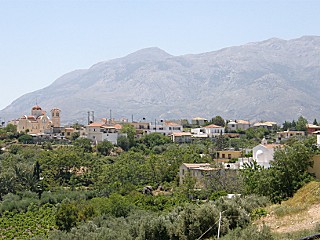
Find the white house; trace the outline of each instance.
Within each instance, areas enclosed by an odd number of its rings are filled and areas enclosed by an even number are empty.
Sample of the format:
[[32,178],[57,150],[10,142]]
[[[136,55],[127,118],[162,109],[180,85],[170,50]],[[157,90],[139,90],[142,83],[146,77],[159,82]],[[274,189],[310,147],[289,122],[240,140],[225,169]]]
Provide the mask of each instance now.
[[264,139],[263,139],[261,144],[260,144],[253,148],[253,161],[254,159],[257,163],[259,165],[265,168],[269,168],[270,166],[270,162],[274,160],[273,156],[276,148],[282,147],[281,146],[280,144],[267,144],[266,140]]
[[288,140],[289,138],[296,137],[300,137],[305,136],[305,132],[303,131],[294,131],[286,130],[288,131],[277,132],[277,142],[283,141],[284,140]]
[[256,128],[263,128],[268,130],[272,130],[273,128],[277,127],[277,123],[275,122],[271,122],[267,121],[269,122],[259,122],[254,124],[253,127]]
[[215,137],[221,135],[223,135],[225,132],[225,128],[223,127],[212,124],[207,126],[199,128],[195,128],[191,129],[191,133],[193,134],[193,137],[203,138],[212,137],[210,138]]
[[199,117],[196,117],[192,119],[191,122],[193,125],[199,125],[201,126],[207,123],[208,121],[207,119]]
[[183,132],[183,126],[177,123],[168,121],[161,120],[159,121],[151,122],[150,125],[150,133],[157,132],[167,136],[171,135],[172,133],[179,132]]
[[190,143],[192,140],[192,134],[189,132],[175,132],[170,135],[171,136],[171,140],[176,143]]
[[241,120],[236,120],[234,121],[229,121],[227,125],[228,130],[233,131],[235,131],[239,129],[240,130],[246,130],[251,127],[251,125],[249,121]]
[[86,134],[87,138],[92,140],[94,142],[101,142],[105,140],[109,141],[114,144],[117,144],[117,140],[120,135],[121,135],[118,130],[120,130],[114,126],[110,126],[106,125],[103,123],[92,123],[86,126]]

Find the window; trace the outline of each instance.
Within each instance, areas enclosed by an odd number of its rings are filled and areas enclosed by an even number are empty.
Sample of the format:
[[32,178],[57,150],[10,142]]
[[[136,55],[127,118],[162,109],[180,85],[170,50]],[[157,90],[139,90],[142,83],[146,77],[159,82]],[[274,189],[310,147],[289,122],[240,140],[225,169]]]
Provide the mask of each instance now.
[[56,117],[59,117],[59,112],[57,112],[56,115]]
[[228,159],[231,159],[231,154],[228,154]]
[[222,158],[225,158],[225,154],[222,154]]

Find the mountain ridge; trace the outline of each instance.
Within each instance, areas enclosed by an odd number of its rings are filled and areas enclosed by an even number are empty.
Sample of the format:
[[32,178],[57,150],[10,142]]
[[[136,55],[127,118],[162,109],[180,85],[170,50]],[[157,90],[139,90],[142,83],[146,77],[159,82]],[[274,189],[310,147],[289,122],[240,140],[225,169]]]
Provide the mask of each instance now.
[[155,118],[191,118],[197,116],[202,116],[208,118],[219,115],[227,119],[243,118],[253,121],[266,120],[282,121],[296,119],[300,114],[312,121],[320,111],[320,98],[317,93],[320,89],[319,79],[320,75],[320,36],[304,36],[296,39],[286,40],[273,38],[258,42],[225,48],[215,51],[197,54],[174,56],[159,48],[153,47],[139,50],[123,57],[100,62],[87,69],[76,70],[63,75],[57,79],[50,85],[44,88],[22,96],[0,111],[0,116],[7,119],[16,118],[24,114],[28,114],[37,97],[40,106],[48,111],[53,107],[61,108],[63,122],[70,122],[80,121],[85,123],[87,111],[96,111],[96,118],[107,117],[111,108],[116,118],[125,117],[130,118],[134,114],[134,120],[145,118],[151,120]]

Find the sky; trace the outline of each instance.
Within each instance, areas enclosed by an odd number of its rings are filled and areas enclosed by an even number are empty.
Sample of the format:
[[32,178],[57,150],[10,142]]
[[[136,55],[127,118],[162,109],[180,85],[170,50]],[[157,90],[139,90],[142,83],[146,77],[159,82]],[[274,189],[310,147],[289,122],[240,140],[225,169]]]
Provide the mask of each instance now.
[[240,45],[250,42],[260,41],[275,37],[288,40],[306,35],[320,35],[320,0],[303,0],[299,1],[287,0],[253,0],[249,1],[237,0],[166,0],[122,0],[76,0],[0,0],[0,109],[4,108],[16,99],[24,94],[38,90],[49,85],[62,75],[77,69],[86,69],[99,62],[121,57],[143,48],[152,47],[158,47],[173,55],[180,55],[213,51],[230,46]]

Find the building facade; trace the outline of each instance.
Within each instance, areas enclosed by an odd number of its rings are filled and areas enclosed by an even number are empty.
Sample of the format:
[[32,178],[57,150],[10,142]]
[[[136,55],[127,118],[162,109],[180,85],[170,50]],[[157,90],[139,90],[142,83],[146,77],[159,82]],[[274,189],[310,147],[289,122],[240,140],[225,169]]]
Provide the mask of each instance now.
[[20,132],[25,132],[31,134],[42,134],[48,132],[50,132],[53,127],[60,127],[60,112],[62,111],[57,108],[52,109],[51,112],[52,112],[53,120],[48,117],[46,111],[42,110],[43,109],[39,106],[37,105],[31,108],[31,115],[25,115],[16,120],[12,120],[10,123],[17,126],[17,131]]

